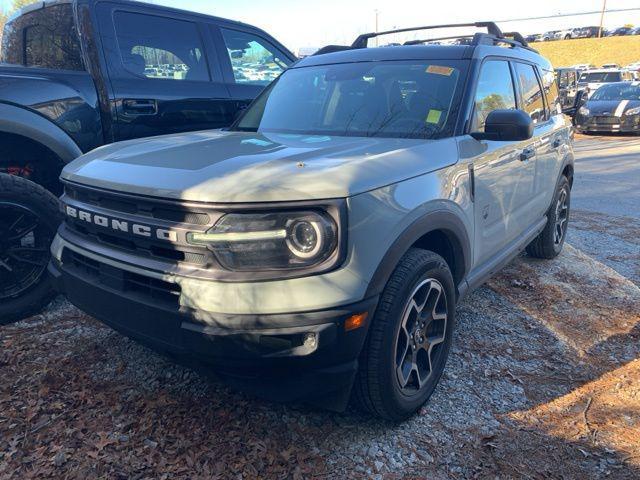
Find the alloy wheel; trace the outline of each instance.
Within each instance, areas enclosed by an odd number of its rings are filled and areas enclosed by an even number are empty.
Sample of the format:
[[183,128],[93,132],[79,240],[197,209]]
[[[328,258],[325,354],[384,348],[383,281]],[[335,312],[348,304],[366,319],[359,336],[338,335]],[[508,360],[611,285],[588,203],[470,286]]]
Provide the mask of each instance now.
[[569,199],[568,193],[566,188],[563,188],[560,194],[556,205],[555,216],[556,219],[554,233],[554,241],[555,245],[560,245],[564,239],[566,233],[568,222],[569,212],[568,197]]
[[435,365],[439,359],[446,333],[448,312],[446,296],[442,284],[435,279],[431,278],[421,281],[411,295],[404,309],[398,336],[396,340],[395,356],[396,362],[396,376],[402,393],[409,396],[417,394],[429,380],[435,369]]
[[46,268],[49,256],[49,247],[53,234],[36,213],[24,206],[7,202],[0,202],[0,299],[4,299],[18,296],[38,283]]

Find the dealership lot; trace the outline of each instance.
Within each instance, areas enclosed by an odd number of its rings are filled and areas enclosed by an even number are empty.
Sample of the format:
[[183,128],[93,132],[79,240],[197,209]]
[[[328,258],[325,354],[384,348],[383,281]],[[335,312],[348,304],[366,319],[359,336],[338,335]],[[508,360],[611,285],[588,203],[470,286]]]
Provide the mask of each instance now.
[[398,425],[385,424],[352,411],[339,415],[300,405],[275,405],[240,394],[205,375],[180,367],[114,332],[59,299],[45,314],[2,329],[0,338],[0,479],[33,477],[138,478],[310,478],[375,477],[482,478],[495,475],[504,477],[636,478],[640,473],[640,388],[637,379],[640,374],[640,262],[638,246],[640,235],[638,137],[580,137],[576,142],[577,161],[573,203],[575,216],[568,239],[570,245],[555,263],[520,258],[460,305],[454,348],[445,375],[432,399],[415,418]]

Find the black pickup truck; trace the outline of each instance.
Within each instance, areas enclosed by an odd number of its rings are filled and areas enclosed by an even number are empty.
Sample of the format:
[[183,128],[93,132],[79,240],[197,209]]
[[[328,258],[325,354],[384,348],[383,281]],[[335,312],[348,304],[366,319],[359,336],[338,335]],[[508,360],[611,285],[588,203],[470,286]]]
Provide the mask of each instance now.
[[3,33],[0,63],[0,325],[37,312],[52,298],[45,269],[49,254],[48,247],[57,227],[58,215],[55,194],[60,193],[59,175],[63,166],[83,153],[111,142],[162,134],[224,127],[296,58],[292,53],[265,32],[247,24],[149,4],[120,0],[54,0],[30,4],[8,20]]
[[119,0],[55,0],[31,4],[9,19],[5,27],[2,42],[0,73],[0,171],[25,176],[57,193],[57,179],[62,166],[79,155],[107,143],[168,133],[224,127],[231,123],[239,109],[244,108],[270,81],[295,60],[294,55],[275,39],[260,29],[243,23],[145,3]]

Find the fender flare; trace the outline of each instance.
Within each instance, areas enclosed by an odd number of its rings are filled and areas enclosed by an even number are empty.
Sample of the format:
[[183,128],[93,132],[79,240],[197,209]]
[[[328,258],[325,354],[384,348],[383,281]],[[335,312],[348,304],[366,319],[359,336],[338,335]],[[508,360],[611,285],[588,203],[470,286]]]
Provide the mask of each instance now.
[[50,150],[62,160],[66,164],[83,154],[78,146],[66,132],[49,120],[24,108],[19,107],[12,105],[0,103],[0,132],[19,135],[30,139],[42,145]]
[[[568,152],[568,153],[564,155],[561,165],[561,167],[558,173],[557,184],[559,183],[564,171],[567,166],[571,166],[572,172],[572,177],[575,176],[575,159],[573,154]],[[573,178],[570,178],[571,186],[573,183]]]
[[437,210],[428,213],[411,223],[398,237],[385,254],[373,275],[367,290],[367,297],[380,294],[384,288],[403,255],[423,236],[434,231],[441,231],[447,236],[454,249],[454,256],[462,256],[462,262],[459,262],[459,274],[453,276],[457,277],[457,283],[462,284],[471,267],[472,255],[471,239],[463,222],[457,215],[447,210]]

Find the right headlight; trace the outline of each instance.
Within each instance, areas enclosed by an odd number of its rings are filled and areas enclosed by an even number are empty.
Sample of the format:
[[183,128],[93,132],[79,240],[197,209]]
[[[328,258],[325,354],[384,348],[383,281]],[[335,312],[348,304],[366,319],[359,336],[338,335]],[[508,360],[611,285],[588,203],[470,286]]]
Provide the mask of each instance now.
[[588,116],[590,114],[590,110],[587,107],[583,106],[579,109],[579,114],[580,114],[584,116]]
[[627,116],[631,116],[640,115],[640,107],[636,107],[626,111],[625,114]]
[[273,212],[229,213],[221,217],[211,229],[204,233],[189,233],[187,237],[190,243],[208,246],[214,253],[221,265],[228,270],[239,271],[296,270],[309,269],[324,264],[336,253],[338,246],[338,226],[333,218],[326,211],[311,210]]

